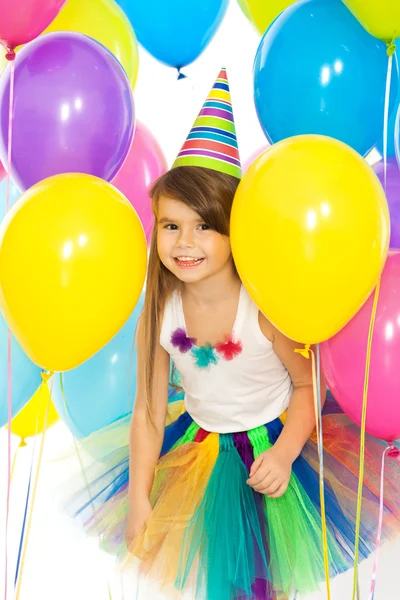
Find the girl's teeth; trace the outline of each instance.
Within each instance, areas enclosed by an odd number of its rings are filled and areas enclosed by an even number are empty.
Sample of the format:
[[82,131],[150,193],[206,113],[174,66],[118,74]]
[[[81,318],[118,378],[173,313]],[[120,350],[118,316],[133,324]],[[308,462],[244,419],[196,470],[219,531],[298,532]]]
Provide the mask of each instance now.
[[180,257],[176,259],[179,262],[183,264],[191,265],[195,265],[200,263],[204,259],[195,259],[188,257]]

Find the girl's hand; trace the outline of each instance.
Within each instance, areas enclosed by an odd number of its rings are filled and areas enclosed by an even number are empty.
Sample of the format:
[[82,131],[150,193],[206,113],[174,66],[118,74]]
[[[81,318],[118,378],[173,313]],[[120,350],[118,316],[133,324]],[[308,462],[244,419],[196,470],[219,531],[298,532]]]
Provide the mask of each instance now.
[[128,550],[132,548],[136,538],[145,531],[148,520],[150,517],[152,512],[152,508],[149,498],[142,499],[144,500],[134,502],[132,508],[129,510],[125,537]]
[[270,498],[277,498],[281,496],[286,492],[290,479],[292,467],[292,460],[283,452],[274,447],[260,454],[251,466],[250,475],[247,484],[257,491],[266,495]]

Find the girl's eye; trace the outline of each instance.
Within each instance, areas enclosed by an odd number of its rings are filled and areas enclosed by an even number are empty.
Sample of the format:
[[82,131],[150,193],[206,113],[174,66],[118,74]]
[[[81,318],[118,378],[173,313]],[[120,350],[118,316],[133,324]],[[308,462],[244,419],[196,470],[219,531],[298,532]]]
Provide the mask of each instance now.
[[210,230],[210,227],[206,224],[201,224],[199,227],[201,231],[205,231]]
[[166,229],[170,231],[173,231],[178,229],[178,226],[174,224],[168,224],[166,225],[165,225],[164,229]]

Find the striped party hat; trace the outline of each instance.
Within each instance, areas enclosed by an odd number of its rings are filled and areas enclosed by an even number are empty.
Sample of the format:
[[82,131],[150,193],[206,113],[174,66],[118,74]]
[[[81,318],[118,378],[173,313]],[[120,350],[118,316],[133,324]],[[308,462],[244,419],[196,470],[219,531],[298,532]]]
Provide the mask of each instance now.
[[242,174],[229,88],[226,70],[224,67],[220,72],[189,134],[172,167],[185,166],[196,166],[209,168],[241,179]]

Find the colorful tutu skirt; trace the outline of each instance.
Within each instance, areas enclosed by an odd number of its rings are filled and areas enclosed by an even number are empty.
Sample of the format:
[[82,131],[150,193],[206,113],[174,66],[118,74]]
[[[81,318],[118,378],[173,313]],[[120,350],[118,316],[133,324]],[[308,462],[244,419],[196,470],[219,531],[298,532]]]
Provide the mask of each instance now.
[[[227,434],[210,433],[200,428],[183,408],[183,402],[170,404],[174,419],[166,428],[162,451],[157,467],[151,497],[153,512],[143,533],[128,552],[125,543],[125,527],[128,510],[128,450],[129,418],[125,417],[81,442],[79,451],[85,483],[79,473],[67,483],[77,490],[69,494],[68,511],[81,519],[88,533],[99,535],[103,549],[118,556],[123,566],[139,565],[139,573],[170,592],[172,597],[188,591],[188,597],[201,600],[284,600],[294,591],[304,594],[316,590],[324,579],[317,447],[315,437],[308,441],[300,457],[294,462],[289,486],[283,497],[271,499],[255,491],[246,484],[252,462],[261,453],[272,447],[282,432],[284,417],[246,432]],[[332,398],[328,398],[323,415],[326,513],[328,533],[330,576],[334,577],[353,566],[359,459],[359,430],[340,410]],[[360,543],[360,558],[366,557],[374,550],[379,508],[380,463],[384,446],[377,440],[367,437]],[[400,485],[397,461],[387,461],[383,538],[392,540],[400,531]]]

